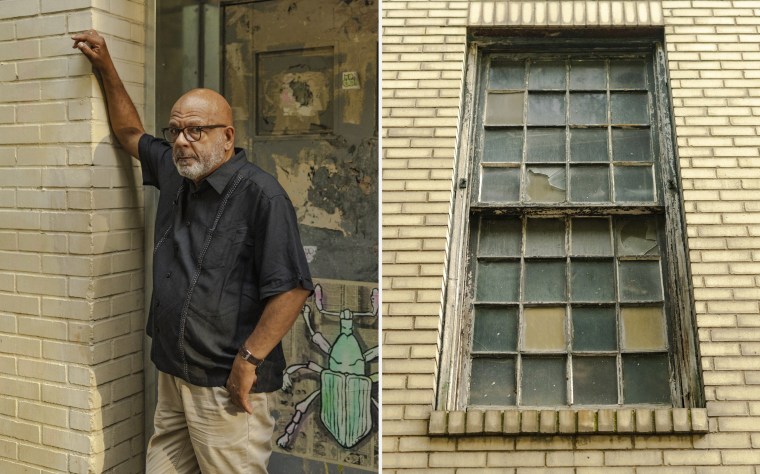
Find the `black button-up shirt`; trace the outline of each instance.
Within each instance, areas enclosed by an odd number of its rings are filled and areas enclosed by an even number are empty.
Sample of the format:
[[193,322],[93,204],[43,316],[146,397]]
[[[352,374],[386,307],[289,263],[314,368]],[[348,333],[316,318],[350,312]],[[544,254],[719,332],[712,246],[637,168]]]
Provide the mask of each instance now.
[[[287,195],[275,178],[246,160],[244,150],[236,149],[236,154],[196,186],[193,182],[179,175],[172,160],[172,147],[166,142],[146,134],[138,142],[144,182],[161,190],[157,209],[153,255],[153,292],[146,332],[153,338],[151,357],[158,369],[199,386],[224,386],[239,348],[256,326],[269,297],[300,287],[312,291],[313,286],[300,239],[294,209]],[[280,389],[285,362],[282,348],[279,343],[259,369],[255,392],[268,392]]]

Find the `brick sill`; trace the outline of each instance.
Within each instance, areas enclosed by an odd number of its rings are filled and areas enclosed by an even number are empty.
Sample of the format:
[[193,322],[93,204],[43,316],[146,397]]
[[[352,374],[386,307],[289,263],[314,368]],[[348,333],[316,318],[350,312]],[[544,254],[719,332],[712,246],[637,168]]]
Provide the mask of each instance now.
[[500,410],[432,411],[427,434],[431,436],[444,436],[499,435],[503,436],[532,435],[620,434],[689,434],[708,433],[707,409],[703,408],[620,408],[618,409],[596,409],[580,410],[562,409],[530,410],[516,409]]

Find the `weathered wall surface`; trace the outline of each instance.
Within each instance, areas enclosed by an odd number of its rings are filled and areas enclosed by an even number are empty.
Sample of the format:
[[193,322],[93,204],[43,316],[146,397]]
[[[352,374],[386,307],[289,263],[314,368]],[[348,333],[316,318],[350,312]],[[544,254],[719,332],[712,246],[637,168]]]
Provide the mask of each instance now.
[[142,103],[144,75],[144,1],[138,0],[4,0],[0,7],[0,473],[78,472],[142,472],[143,431],[142,372],[143,294],[143,228],[141,181],[136,163],[113,145],[100,88],[87,61],[72,45],[69,34],[94,27],[107,33],[110,51],[132,97]]
[[[383,468],[388,472],[709,473],[747,474],[760,472],[760,334],[758,318],[760,228],[757,202],[760,149],[760,67],[760,1],[564,1],[528,2],[408,1],[386,0],[383,5],[383,310]],[[608,26],[664,25],[669,64],[695,297],[710,434],[689,436],[582,436],[433,438],[427,435],[429,415],[435,399],[448,229],[451,208],[452,180],[461,99],[467,24],[499,25]]]

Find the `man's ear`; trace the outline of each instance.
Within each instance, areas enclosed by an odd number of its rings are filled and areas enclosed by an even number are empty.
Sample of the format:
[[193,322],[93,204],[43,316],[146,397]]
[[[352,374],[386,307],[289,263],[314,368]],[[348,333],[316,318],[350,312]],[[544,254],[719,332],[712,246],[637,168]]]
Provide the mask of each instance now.
[[225,150],[227,151],[233,149],[234,149],[234,143],[235,131],[234,127],[230,126],[226,128],[225,129]]

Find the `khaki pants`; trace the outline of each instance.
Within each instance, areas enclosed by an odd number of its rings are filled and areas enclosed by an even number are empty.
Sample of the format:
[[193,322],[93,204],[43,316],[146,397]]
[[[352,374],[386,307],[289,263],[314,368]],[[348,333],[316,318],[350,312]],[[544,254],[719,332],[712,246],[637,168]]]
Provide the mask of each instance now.
[[267,394],[250,394],[250,400],[254,413],[250,415],[232,404],[224,387],[201,387],[192,385],[178,378],[159,371],[158,382],[158,398],[154,421],[155,432],[149,442],[146,463],[146,474],[161,474],[266,473],[271,450],[271,441],[274,428],[274,420],[269,411]]

